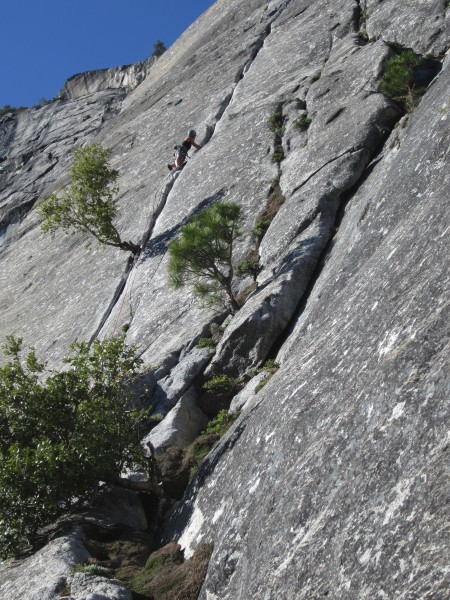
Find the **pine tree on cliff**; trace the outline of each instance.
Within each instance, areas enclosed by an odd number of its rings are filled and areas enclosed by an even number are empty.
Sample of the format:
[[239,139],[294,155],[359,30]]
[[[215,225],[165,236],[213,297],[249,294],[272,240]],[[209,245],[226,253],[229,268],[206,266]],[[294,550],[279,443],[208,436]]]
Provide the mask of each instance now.
[[86,232],[92,235],[101,243],[135,253],[139,252],[139,246],[130,241],[123,241],[113,221],[117,213],[117,205],[114,198],[118,191],[116,181],[119,174],[117,170],[111,168],[108,162],[110,151],[97,144],[92,144],[75,151],[71,177],[72,181],[70,185],[60,193],[55,193],[40,203],[39,209],[43,218],[42,231],[53,234],[56,230],[61,229],[66,232]]
[[238,225],[241,215],[241,209],[239,205],[230,201],[221,201],[193,217],[189,223],[181,228],[180,235],[169,244],[169,279],[171,286],[178,290],[186,283],[192,282],[194,286],[194,291],[197,296],[208,303],[215,304],[223,304],[223,294],[232,313],[236,312],[240,307],[232,288],[234,270],[232,261],[233,245],[235,240],[240,234]]

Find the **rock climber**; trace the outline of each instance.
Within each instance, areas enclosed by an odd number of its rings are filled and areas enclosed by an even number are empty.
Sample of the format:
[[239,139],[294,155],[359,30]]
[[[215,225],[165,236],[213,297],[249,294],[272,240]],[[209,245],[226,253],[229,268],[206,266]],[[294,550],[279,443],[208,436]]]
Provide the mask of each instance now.
[[196,134],[196,130],[191,129],[187,132],[187,136],[184,140],[181,145],[176,145],[174,148],[174,159],[173,163],[167,165],[170,171],[174,170],[182,166],[185,162],[188,152],[192,146],[198,150],[203,147],[195,142]]

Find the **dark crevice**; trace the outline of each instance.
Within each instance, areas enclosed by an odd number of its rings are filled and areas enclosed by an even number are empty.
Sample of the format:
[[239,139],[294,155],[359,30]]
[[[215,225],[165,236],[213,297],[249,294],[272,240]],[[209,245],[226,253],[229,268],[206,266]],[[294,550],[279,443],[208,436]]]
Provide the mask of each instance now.
[[114,293],[113,298],[110,303],[107,307],[102,318],[101,319],[99,324],[95,331],[89,340],[89,346],[97,338],[99,334],[112,312],[115,306],[119,300],[126,287],[127,281],[135,262],[134,256],[130,256],[125,267],[125,271],[120,280],[118,284]]
[[294,194],[302,188],[318,173],[329,165],[346,155],[362,151],[364,148],[358,148],[354,147],[346,150],[339,154],[338,156],[334,157],[319,167],[312,173],[297,187],[293,190],[292,195]]
[[[0,222],[0,252],[7,248],[9,244],[9,240],[2,241],[2,238],[7,237],[9,226],[20,224],[32,209],[39,197],[35,195],[32,199],[13,208],[4,215]],[[28,229],[27,229],[20,234],[22,235],[15,237],[16,241],[24,235]]]
[[342,107],[337,110],[326,120],[324,124],[327,125],[331,123],[339,117],[346,109],[345,107]]
[[[273,22],[283,11],[289,2],[284,6],[275,10],[270,14],[272,18],[253,45],[250,57],[246,59],[244,65],[239,68],[234,80],[235,84],[232,91],[227,95],[221,103],[214,119],[214,123],[206,125],[206,130],[202,145],[207,144],[213,136],[218,123],[219,123],[232,100],[238,84],[244,77],[250,68],[271,32]],[[151,239],[156,223],[157,219],[164,209],[168,198],[176,180],[187,164],[186,160],[182,168],[175,174],[170,177],[169,181],[165,181],[162,187],[156,194],[153,205],[154,209],[151,214],[141,240],[141,255],[144,256],[145,247]],[[91,343],[99,334],[113,310],[115,306],[119,301],[126,288],[127,282],[136,261],[130,257],[125,273],[122,277],[117,287],[112,300],[106,310],[100,323],[91,339]],[[155,275],[159,267],[159,264],[156,268],[152,277]],[[175,228],[178,232],[179,227]]]
[[[383,139],[373,153],[373,158],[363,172],[359,179],[347,190],[340,195],[339,204],[336,211],[333,226],[330,228],[329,237],[322,251],[306,288],[298,304],[285,328],[275,341],[267,356],[268,359],[274,359],[282,347],[293,332],[299,319],[304,311],[315,285],[330,257],[334,244],[334,238],[338,231],[344,217],[346,209],[348,204],[362,186],[373,171],[377,164],[383,159],[386,141],[390,133],[394,129],[394,125],[391,130],[386,133]],[[309,227],[309,226],[320,213],[318,208],[312,216],[306,221],[302,225],[300,233]]]
[[[219,123],[232,100],[238,84],[243,78],[248,71],[263,46],[266,39],[271,34],[272,22],[279,16],[285,7],[274,11],[271,15],[273,19],[265,28],[253,45],[251,55],[239,69],[235,77],[235,85],[232,91],[222,101],[214,118],[214,123],[206,125],[206,130],[202,145],[207,144],[213,136],[217,125]],[[187,160],[181,169],[167,180],[156,194],[153,204],[154,208],[144,231],[140,244],[142,255],[153,233],[157,219],[164,209],[168,198],[176,180],[187,164]],[[126,287],[127,281],[132,269],[133,259],[131,259],[131,267],[130,262],[125,273],[116,289],[114,296],[105,313],[91,341],[99,334],[115,306],[118,302]],[[156,274],[157,267],[154,274]]]

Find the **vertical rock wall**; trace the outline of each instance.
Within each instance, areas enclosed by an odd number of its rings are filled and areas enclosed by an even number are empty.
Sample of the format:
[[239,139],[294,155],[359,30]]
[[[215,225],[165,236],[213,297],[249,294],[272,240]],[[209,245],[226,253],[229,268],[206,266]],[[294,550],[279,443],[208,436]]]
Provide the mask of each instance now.
[[[211,453],[165,527],[161,540],[179,540],[188,556],[201,541],[215,545],[201,599],[290,598],[445,598],[447,567],[443,554],[447,400],[448,396],[448,268],[449,117],[448,12],[444,2],[428,0],[421,2],[296,0],[219,0],[153,65],[144,81],[134,91],[104,90],[67,100],[0,119],[0,181],[3,247],[0,251],[0,331],[24,336],[52,364],[58,363],[72,341],[114,335],[126,323],[128,340],[139,345],[162,414],[183,397],[196,401],[191,384],[201,372],[241,375],[277,353],[282,366],[263,391],[251,396],[235,426]],[[265,209],[277,203],[278,210],[258,248],[261,264],[257,288],[228,326],[213,358],[193,346],[217,315],[197,303],[189,289],[176,292],[167,287],[167,245],[193,213],[221,198],[234,199],[244,208],[243,235],[236,248],[236,262],[256,247],[250,231]],[[36,199],[66,185],[71,147],[94,139],[112,149],[113,166],[120,170],[119,228],[127,240],[147,239],[139,261],[132,271],[125,253],[101,247],[86,237],[56,235],[53,241],[41,235],[34,205]],[[434,56],[436,77],[409,120],[401,117],[400,107],[377,92],[384,65],[399,44]],[[194,127],[203,146],[177,177],[168,176],[166,163],[189,127]],[[281,114],[282,126],[276,133],[267,124],[272,115]],[[236,290],[248,287],[249,280],[236,280]],[[307,116],[310,127],[299,126]]]

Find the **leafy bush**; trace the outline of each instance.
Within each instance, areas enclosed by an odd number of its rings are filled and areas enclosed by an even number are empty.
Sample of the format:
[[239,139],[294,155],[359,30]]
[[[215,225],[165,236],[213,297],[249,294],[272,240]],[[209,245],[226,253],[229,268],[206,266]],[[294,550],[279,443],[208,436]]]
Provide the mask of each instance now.
[[221,374],[213,377],[204,384],[203,387],[205,390],[212,391],[219,393],[226,393],[232,390],[238,386],[238,380],[225,374]]
[[367,20],[369,16],[368,10],[364,8],[360,10],[360,25],[361,27],[365,27]]
[[399,54],[390,58],[386,63],[384,73],[381,79],[380,86],[380,91],[386,96],[396,101],[408,112],[412,111],[419,101],[424,89],[414,87],[414,69],[420,62],[420,57],[411,50],[404,50]]
[[197,343],[196,346],[198,348],[208,348],[212,350],[214,350],[215,346],[215,341],[211,338],[200,338]]
[[264,364],[261,369],[267,371],[271,371],[279,369],[280,365],[281,364],[277,363],[274,359],[268,359]]
[[262,238],[266,232],[270,225],[271,221],[269,220],[260,220],[262,221],[258,221],[252,229],[252,234],[259,239],[263,239]]
[[283,122],[284,120],[282,113],[278,112],[272,114],[269,118],[267,122],[269,129],[277,136],[282,136],[284,132]]
[[309,79],[310,82],[313,83],[319,80],[321,76],[321,70],[317,71],[310,76]]
[[255,371],[258,373],[266,372],[265,378],[261,380],[255,388],[255,394],[257,394],[268,382],[277,370],[279,369],[280,365],[273,359],[268,359],[262,366]]
[[38,361],[34,350],[30,349],[25,359],[21,359],[22,340],[9,336],[4,351],[9,360],[0,370],[0,556],[7,556],[14,553],[22,542],[33,542],[38,528],[90,498],[97,488],[99,481],[112,481],[126,467],[130,468],[141,460],[139,422],[140,412],[129,410],[127,393],[141,363],[134,348],[126,348],[123,337],[101,342],[96,340],[89,349],[88,343],[75,344],[72,348],[72,355],[64,360],[68,368],[60,372],[53,372],[42,382],[45,364]]
[[72,182],[68,187],[59,194],[53,194],[48,198],[40,202],[39,207],[40,214],[43,218],[42,230],[47,233],[54,234],[56,230],[61,229],[66,232],[73,231],[88,233],[94,236],[100,243],[117,247],[126,251],[137,252],[140,248],[131,242],[122,241],[119,233],[113,223],[117,213],[117,206],[113,199],[119,190],[116,181],[119,174],[117,170],[111,168],[108,161],[110,152],[98,144],[93,144],[75,151],[73,167],[71,172]]
[[259,260],[255,259],[245,259],[240,261],[236,269],[236,273],[241,276],[247,276],[247,275],[251,276],[256,280],[257,275],[260,269]]
[[220,201],[193,217],[189,223],[181,228],[180,235],[169,243],[169,283],[176,289],[181,288],[184,284],[192,281],[195,293],[200,299],[213,304],[224,304],[223,296],[224,294],[232,314],[240,308],[232,289],[232,283],[234,272],[232,261],[233,246],[236,239],[240,234],[239,223],[241,216],[241,209],[237,203],[229,201]]
[[268,382],[270,378],[264,378],[266,379],[262,379],[255,388],[254,393],[257,394]]
[[203,435],[217,434],[222,437],[235,421],[239,415],[239,413],[229,413],[226,409],[222,409],[215,418],[210,421],[205,429],[200,433]]
[[154,413],[149,416],[149,420],[153,423],[160,423],[164,418],[164,416],[160,413]]
[[276,163],[280,163],[285,157],[284,148],[280,145],[275,147],[275,149],[270,158],[271,162]]
[[294,128],[302,131],[306,131],[311,123],[311,120],[308,116],[308,115],[307,111],[305,111],[293,122]]

